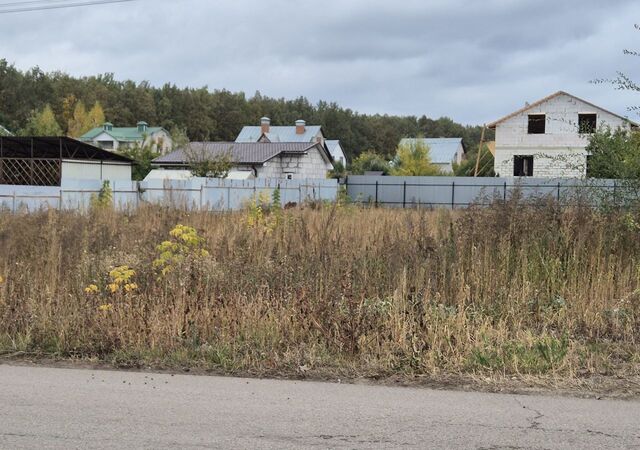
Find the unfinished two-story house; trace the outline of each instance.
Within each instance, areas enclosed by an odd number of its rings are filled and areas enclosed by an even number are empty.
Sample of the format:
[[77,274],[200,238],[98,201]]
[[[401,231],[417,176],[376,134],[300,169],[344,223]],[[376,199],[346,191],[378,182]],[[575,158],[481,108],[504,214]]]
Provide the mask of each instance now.
[[510,114],[488,126],[495,131],[495,173],[503,177],[531,176],[543,178],[552,177],[586,177],[588,155],[586,149],[590,135],[599,127],[604,127],[629,129],[636,128],[636,124],[625,118],[565,92],[560,91]]

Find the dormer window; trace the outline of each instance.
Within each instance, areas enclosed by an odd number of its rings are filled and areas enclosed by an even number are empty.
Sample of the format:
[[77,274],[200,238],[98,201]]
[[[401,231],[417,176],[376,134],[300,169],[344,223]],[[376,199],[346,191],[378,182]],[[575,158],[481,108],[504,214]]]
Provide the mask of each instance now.
[[112,131],[113,129],[113,124],[109,122],[107,122],[103,124],[103,130],[106,131]]
[[148,124],[146,122],[142,121],[141,121],[137,123],[137,126],[138,132],[142,133],[146,132],[148,128]]
[[546,122],[546,114],[528,114],[528,134],[545,134]]
[[579,114],[578,119],[578,129],[580,134],[591,134],[596,131],[597,123],[597,114],[593,113],[582,113],[584,114]]

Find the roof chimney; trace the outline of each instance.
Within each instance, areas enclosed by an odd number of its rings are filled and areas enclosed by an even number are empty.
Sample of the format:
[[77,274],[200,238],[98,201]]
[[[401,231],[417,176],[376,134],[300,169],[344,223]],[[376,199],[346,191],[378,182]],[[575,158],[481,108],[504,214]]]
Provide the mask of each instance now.
[[270,122],[271,122],[270,118],[266,117],[262,117],[261,120],[261,132],[265,134],[268,134],[270,130]]
[[112,131],[113,129],[113,124],[109,122],[105,122],[103,125],[103,130],[106,131]]
[[306,129],[306,122],[303,120],[298,120],[295,122],[296,128],[296,133],[297,135],[301,135],[305,133]]
[[146,122],[142,121],[141,121],[137,123],[137,126],[138,132],[143,133],[147,131],[148,125]]

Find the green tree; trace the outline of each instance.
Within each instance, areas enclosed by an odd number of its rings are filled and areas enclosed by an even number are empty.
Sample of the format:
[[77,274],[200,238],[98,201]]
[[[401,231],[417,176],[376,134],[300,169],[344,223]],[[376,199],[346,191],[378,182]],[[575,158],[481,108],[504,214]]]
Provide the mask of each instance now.
[[429,147],[421,140],[417,139],[415,140],[409,140],[404,142],[398,146],[396,156],[393,162],[391,170],[391,174],[397,176],[435,176],[443,174],[439,167],[432,163]]
[[339,161],[334,161],[333,164],[333,169],[329,170],[328,177],[338,179],[343,178],[347,176],[347,171],[343,163]]
[[[455,176],[474,176],[478,152],[477,146],[474,150],[467,152],[463,161],[459,164],[454,164],[453,168]],[[483,147],[478,166],[478,177],[495,177],[494,166],[494,157],[487,146],[483,144]]]
[[350,168],[350,172],[353,174],[360,175],[370,171],[377,172],[381,172],[386,175],[390,172],[390,166],[387,160],[381,155],[371,150],[362,153],[357,157],[353,161]]
[[160,153],[153,150],[153,146],[149,144],[142,146],[138,144],[130,147],[124,146],[119,149],[119,153],[134,160],[136,164],[133,166],[132,173],[132,180],[140,181],[144,179],[152,169],[152,161],[156,158],[160,156]]
[[640,133],[620,129],[612,130],[608,128],[599,129],[591,135],[586,149],[589,154],[587,168],[587,177],[602,178],[636,180],[640,178]]
[[42,110],[33,112],[26,125],[19,133],[24,136],[59,136],[62,134],[62,130],[55,118],[52,108],[47,104]]
[[198,177],[221,178],[226,178],[233,165],[233,161],[231,155],[226,153],[213,155],[207,149],[205,143],[193,143],[183,148],[189,166],[194,176]]

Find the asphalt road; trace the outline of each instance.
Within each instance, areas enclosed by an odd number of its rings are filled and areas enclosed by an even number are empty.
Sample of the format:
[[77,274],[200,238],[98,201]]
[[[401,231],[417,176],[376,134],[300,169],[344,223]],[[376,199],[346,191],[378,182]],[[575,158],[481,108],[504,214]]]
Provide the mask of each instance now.
[[0,365],[0,449],[25,448],[219,448],[223,449],[270,448],[395,448],[534,449],[640,448],[640,402],[438,391],[423,389],[307,382],[280,381],[90,370],[77,370]]

